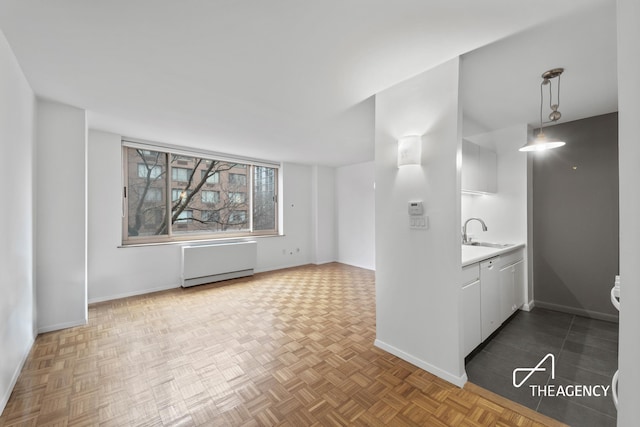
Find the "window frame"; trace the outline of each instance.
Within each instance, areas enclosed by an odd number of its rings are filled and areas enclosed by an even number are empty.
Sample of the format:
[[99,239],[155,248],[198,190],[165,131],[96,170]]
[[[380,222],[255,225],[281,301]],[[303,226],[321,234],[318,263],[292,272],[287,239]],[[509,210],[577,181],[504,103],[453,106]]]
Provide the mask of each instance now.
[[[232,156],[203,150],[193,150],[188,148],[166,144],[159,144],[123,138],[121,142],[122,158],[121,164],[122,174],[122,246],[132,246],[146,244],[178,243],[188,241],[211,241],[246,237],[263,236],[280,236],[280,217],[279,194],[281,174],[281,164],[262,160]],[[165,156],[166,177],[164,182],[165,186],[165,212],[171,213],[173,182],[172,176],[174,168],[171,163],[171,155],[182,156],[229,163],[236,163],[241,167],[247,169],[245,198],[247,222],[247,230],[209,231],[186,233],[173,233],[170,214],[166,215],[167,227],[167,233],[162,235],[129,236],[129,199],[129,161],[127,153],[127,149],[145,150],[159,152]],[[255,176],[254,167],[268,167],[274,170],[273,196],[274,202],[273,212],[274,218],[274,228],[267,230],[254,230],[254,222]],[[205,185],[199,191],[216,191],[205,187],[208,183],[205,179]],[[191,174],[196,175],[197,171],[192,169]],[[185,169],[181,164],[174,167]],[[218,183],[222,180],[218,173]],[[196,198],[202,198],[200,193]]]

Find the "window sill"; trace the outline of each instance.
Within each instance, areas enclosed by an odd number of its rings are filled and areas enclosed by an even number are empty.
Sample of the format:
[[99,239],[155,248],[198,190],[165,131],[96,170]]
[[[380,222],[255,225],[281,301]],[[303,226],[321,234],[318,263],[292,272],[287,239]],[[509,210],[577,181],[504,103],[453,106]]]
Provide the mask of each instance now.
[[207,245],[240,242],[248,241],[267,238],[271,238],[284,237],[284,234],[262,234],[264,235],[259,235],[235,237],[231,237],[208,239],[186,240],[181,240],[161,242],[130,243],[118,245],[118,248],[133,248],[157,246],[173,246],[177,245],[180,246],[198,244]]

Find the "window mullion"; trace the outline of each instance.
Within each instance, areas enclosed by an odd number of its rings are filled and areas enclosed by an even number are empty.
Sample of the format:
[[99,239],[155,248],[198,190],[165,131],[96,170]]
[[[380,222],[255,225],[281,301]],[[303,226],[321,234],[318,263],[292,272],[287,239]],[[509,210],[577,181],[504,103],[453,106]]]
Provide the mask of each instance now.
[[166,211],[167,231],[168,239],[172,239],[172,226],[171,222],[172,214],[171,206],[173,197],[172,196],[172,185],[171,181],[172,173],[172,166],[170,160],[171,153],[165,153],[166,159],[166,178],[165,182],[166,186]]
[[248,179],[249,183],[248,185],[247,194],[249,201],[248,215],[249,217],[249,230],[252,234],[254,231],[254,213],[253,209],[254,205],[254,166],[249,164],[248,169]]

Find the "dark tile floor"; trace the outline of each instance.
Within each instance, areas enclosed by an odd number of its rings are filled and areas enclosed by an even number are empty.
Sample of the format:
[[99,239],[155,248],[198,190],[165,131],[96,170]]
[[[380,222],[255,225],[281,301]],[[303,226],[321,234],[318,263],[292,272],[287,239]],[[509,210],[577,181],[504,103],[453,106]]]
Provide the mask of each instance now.
[[[618,334],[618,324],[538,308],[528,312],[521,311],[516,314],[484,344],[467,358],[466,369],[469,381],[539,412],[575,427],[616,427],[616,412],[611,395],[611,379],[617,368]],[[536,384],[546,390],[555,385],[556,395],[560,388],[569,392],[575,390],[575,385],[585,385],[601,394],[601,389],[592,387],[598,385],[609,386],[606,397],[546,396],[537,391]],[[555,378],[551,378],[551,357],[540,366],[546,370],[535,372],[519,387],[514,387],[513,372],[515,368],[534,368],[549,352],[555,357]],[[527,372],[519,372],[516,378],[516,384],[526,378]]]

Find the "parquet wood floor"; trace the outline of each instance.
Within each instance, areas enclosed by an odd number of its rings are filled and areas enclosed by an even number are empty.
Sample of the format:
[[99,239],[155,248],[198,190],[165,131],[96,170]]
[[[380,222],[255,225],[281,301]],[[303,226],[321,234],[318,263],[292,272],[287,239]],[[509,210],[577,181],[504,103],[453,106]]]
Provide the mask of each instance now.
[[373,346],[375,327],[374,272],[338,264],[329,264],[283,270],[213,285],[174,290],[90,305],[88,325],[39,335],[0,421],[0,426],[304,426],[308,425],[337,426],[502,426],[537,427],[556,424],[518,412],[519,407],[500,404],[473,391],[460,389]]

